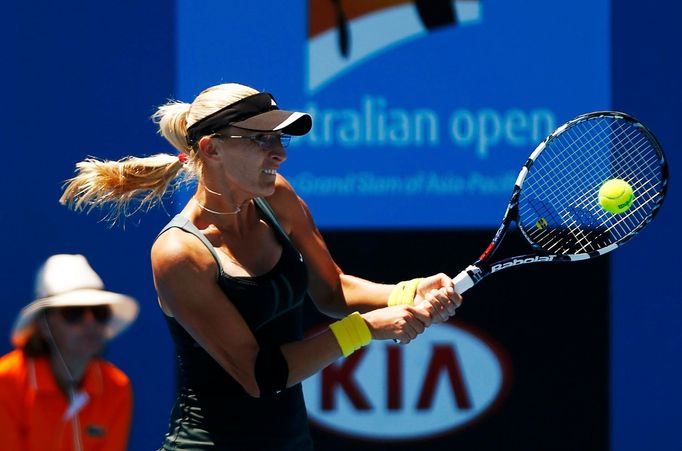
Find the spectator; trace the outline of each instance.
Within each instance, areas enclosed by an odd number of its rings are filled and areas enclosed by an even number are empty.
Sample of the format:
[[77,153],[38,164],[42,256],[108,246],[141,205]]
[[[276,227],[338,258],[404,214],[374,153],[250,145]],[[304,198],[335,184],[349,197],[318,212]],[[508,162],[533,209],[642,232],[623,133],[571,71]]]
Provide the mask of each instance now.
[[106,344],[134,321],[138,313],[138,306],[135,300],[127,296],[104,290],[103,282],[90,266],[83,255],[52,255],[38,271],[35,286],[35,300],[22,309],[15,322],[11,336],[14,350],[0,358],[0,435],[3,441],[3,449],[15,451],[91,450],[108,451],[126,450],[132,414],[132,391],[130,382],[123,372],[101,357]]

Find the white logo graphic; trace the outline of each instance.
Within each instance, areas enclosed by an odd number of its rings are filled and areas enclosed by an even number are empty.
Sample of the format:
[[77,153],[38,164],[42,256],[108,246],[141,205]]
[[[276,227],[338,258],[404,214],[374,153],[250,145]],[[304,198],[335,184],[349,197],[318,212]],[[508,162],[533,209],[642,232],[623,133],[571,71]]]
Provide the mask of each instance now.
[[503,269],[524,264],[534,263],[541,262],[550,262],[554,260],[555,256],[551,255],[549,256],[539,256],[524,258],[516,258],[511,261],[504,263],[497,264],[492,266],[491,272],[495,272]]
[[[313,93],[338,76],[373,57],[402,43],[427,35],[430,30],[446,26],[455,26],[481,23],[482,11],[480,0],[452,0],[444,12],[441,8],[435,9],[426,2],[416,5],[410,2],[396,1],[394,5],[385,6],[385,2],[348,1],[342,2],[333,0],[329,2],[317,2],[312,10],[313,1],[309,2],[310,8],[309,15],[310,21],[307,51],[308,55],[308,78],[306,87],[309,93]],[[445,18],[445,11],[451,16]]]

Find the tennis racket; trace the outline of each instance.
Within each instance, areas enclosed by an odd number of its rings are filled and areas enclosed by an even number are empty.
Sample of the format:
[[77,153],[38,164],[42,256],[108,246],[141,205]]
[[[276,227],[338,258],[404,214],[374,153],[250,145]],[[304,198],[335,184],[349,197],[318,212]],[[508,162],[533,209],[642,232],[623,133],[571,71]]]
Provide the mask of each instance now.
[[[568,262],[585,260],[606,254],[614,250],[636,235],[655,217],[665,198],[668,176],[667,162],[659,142],[649,130],[633,117],[619,112],[604,111],[584,114],[560,126],[535,149],[523,166],[517,178],[501,224],[492,241],[479,258],[454,278],[455,289],[460,295],[492,273],[521,265],[543,262]],[[601,207],[599,200],[599,189],[609,179],[622,179],[632,187],[633,199],[630,208],[618,214],[610,213]],[[528,254],[491,261],[506,234],[514,222],[530,247]]]

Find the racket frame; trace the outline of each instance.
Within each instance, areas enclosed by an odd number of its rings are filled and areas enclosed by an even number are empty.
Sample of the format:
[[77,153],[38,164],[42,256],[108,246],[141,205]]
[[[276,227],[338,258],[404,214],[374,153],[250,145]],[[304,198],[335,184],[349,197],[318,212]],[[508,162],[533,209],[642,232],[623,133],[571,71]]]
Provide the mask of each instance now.
[[[594,258],[609,253],[628,241],[656,216],[661,206],[667,190],[668,171],[667,162],[661,145],[652,132],[639,121],[633,117],[625,113],[613,111],[597,111],[581,115],[563,124],[546,137],[533,151],[524,164],[517,177],[511,196],[500,225],[492,240],[478,260],[461,272],[453,279],[456,291],[461,294],[480,282],[483,278],[495,272],[512,267],[527,264],[545,262],[558,262],[579,261]],[[593,119],[600,117],[610,117],[624,120],[639,128],[657,150],[660,157],[662,176],[662,187],[660,195],[650,215],[632,231],[614,243],[593,252],[570,254],[548,253],[532,241],[523,228],[519,226],[522,235],[534,250],[534,252],[502,259],[493,263],[489,263],[490,259],[495,253],[498,247],[514,223],[518,224],[519,211],[518,210],[522,187],[528,173],[534,162],[551,141],[560,135],[567,129],[580,122]]]

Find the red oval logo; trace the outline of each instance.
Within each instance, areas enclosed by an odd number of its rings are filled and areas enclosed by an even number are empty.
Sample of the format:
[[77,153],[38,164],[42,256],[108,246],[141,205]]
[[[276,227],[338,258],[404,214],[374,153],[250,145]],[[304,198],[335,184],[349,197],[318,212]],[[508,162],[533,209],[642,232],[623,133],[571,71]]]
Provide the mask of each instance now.
[[501,400],[510,377],[505,355],[494,343],[472,328],[454,322],[434,326],[407,346],[385,341],[374,342],[345,359],[339,360],[303,383],[306,402],[311,421],[318,426],[342,434],[370,440],[410,440],[421,439],[450,432],[468,424],[488,413]]

